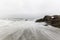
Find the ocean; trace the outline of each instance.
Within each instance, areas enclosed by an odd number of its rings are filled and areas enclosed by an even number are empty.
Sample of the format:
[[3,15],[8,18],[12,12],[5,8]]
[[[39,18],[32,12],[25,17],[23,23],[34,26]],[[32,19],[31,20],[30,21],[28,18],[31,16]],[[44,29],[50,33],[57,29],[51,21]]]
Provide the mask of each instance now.
[[53,27],[49,25],[47,26],[43,26],[47,23],[42,22],[40,23],[36,23],[34,19],[34,21],[28,21],[30,20],[26,21],[26,20],[19,21],[5,20],[0,20],[0,40],[60,40],[60,29],[58,28]]

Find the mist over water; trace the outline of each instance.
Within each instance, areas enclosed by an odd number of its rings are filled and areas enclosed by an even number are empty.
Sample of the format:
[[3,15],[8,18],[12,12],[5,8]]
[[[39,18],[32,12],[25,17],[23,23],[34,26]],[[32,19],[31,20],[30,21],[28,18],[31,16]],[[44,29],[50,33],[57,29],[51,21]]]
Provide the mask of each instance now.
[[42,22],[44,23],[35,23],[35,22],[38,18],[42,18],[46,15],[60,15],[60,0],[0,0],[0,40],[60,40],[60,29],[56,28],[54,28],[54,27],[50,25],[46,26],[43,26],[47,23]]
[[22,18],[39,18],[44,16],[45,15],[54,15],[55,14],[60,15],[60,0],[0,0],[0,18],[15,18],[13,17]]

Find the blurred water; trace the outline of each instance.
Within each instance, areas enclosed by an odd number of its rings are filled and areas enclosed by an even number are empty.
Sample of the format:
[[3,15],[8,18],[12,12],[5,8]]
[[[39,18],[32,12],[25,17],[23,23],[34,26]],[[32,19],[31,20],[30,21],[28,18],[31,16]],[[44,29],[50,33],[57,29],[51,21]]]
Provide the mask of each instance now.
[[[1,25],[0,28],[0,40],[60,40],[60,29],[52,27],[53,26],[47,25],[49,26],[43,26],[47,23],[36,23],[33,21],[11,21],[7,20],[9,21],[5,20],[0,20],[1,21],[0,24]],[[2,22],[2,26],[1,24]],[[5,24],[5,25],[4,26],[4,24]]]

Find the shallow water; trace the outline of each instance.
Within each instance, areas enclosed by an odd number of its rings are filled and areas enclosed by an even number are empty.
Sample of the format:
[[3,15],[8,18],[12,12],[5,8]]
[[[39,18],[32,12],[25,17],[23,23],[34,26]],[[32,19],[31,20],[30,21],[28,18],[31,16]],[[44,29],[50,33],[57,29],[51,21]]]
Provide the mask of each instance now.
[[[52,27],[53,26],[47,25],[49,26],[43,26],[47,23],[36,23],[33,21],[8,21],[4,20],[0,22],[1,24],[2,22],[2,26],[0,26],[0,40],[60,40],[60,29]],[[4,22],[3,23],[3,21],[4,21]],[[5,23],[5,21],[6,21],[6,22]],[[5,24],[5,25],[4,26],[4,24]]]

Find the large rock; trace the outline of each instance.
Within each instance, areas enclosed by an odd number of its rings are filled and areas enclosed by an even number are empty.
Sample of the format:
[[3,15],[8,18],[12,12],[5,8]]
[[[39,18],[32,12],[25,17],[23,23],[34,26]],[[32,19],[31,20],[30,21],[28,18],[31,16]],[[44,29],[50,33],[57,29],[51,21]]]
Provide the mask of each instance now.
[[59,27],[60,29],[60,15],[56,15],[52,16],[54,17],[51,21],[51,25],[55,27]]
[[49,25],[51,25],[55,27],[59,27],[60,29],[60,15],[56,15],[50,16],[46,15],[44,18],[36,20],[36,22],[45,22]]
[[37,20],[35,21],[37,22],[51,22],[52,19],[51,16],[45,15],[47,16],[43,16],[45,17]]

